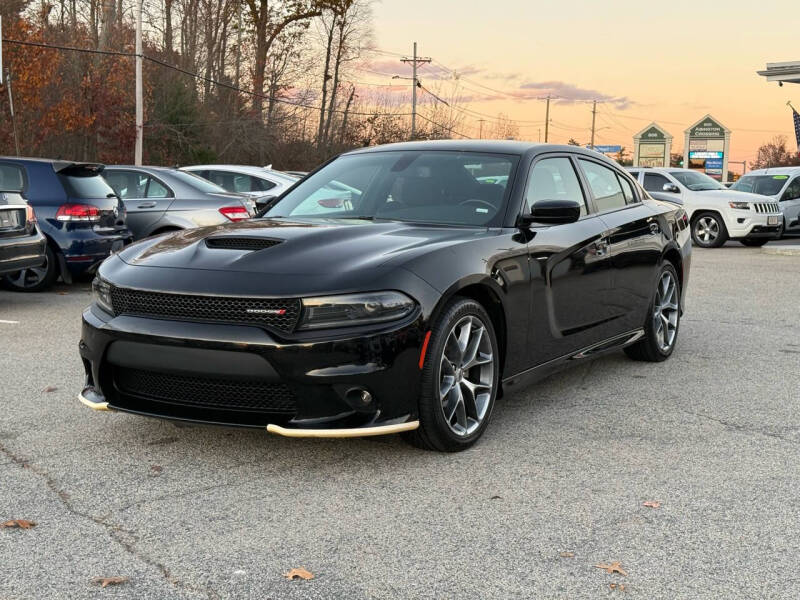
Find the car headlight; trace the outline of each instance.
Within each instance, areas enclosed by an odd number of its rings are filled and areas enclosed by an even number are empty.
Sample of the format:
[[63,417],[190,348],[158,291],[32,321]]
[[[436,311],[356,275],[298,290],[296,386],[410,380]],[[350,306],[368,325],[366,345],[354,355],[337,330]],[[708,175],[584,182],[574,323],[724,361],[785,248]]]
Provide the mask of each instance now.
[[98,276],[96,276],[92,282],[92,286],[93,298],[100,308],[113,315],[114,313],[111,297],[111,286],[109,283]]
[[383,291],[365,293],[307,298],[302,299],[303,313],[297,329],[314,329],[352,326],[396,320],[407,316],[412,313],[415,307],[415,302],[403,293],[392,291]]
[[729,202],[729,206],[734,209],[749,210],[750,210],[750,206],[748,202]]

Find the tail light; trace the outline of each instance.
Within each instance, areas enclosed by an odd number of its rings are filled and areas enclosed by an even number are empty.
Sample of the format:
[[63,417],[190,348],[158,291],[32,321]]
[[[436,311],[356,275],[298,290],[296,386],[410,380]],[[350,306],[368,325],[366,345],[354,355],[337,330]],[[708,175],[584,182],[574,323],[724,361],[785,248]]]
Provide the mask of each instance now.
[[100,210],[94,206],[86,204],[64,204],[57,210],[56,217],[57,221],[74,222],[91,222],[100,220]]
[[224,216],[230,220],[234,222],[245,220],[250,218],[250,214],[247,209],[243,206],[239,205],[240,206],[235,206],[223,207],[218,210]]
[[36,219],[35,213],[33,209],[30,205],[26,205],[26,224],[32,224],[37,222],[37,217]]

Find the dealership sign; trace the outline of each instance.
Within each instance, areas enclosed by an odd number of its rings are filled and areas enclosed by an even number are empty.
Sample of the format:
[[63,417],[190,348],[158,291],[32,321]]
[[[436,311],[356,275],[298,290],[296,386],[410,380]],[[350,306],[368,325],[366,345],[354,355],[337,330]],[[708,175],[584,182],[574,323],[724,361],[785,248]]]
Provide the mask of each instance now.
[[706,115],[685,130],[684,163],[685,167],[703,172],[719,180],[726,181],[727,179],[731,132],[715,118],[710,115]]
[[665,130],[655,123],[652,123],[646,127],[634,136],[634,148],[633,165],[645,167],[668,167],[670,163],[670,152],[673,137]]

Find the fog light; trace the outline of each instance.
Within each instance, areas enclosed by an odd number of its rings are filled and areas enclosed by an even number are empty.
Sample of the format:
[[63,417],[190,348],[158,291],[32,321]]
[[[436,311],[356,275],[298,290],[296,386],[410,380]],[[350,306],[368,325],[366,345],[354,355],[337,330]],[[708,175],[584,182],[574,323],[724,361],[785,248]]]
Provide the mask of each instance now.
[[345,398],[351,405],[364,407],[369,406],[372,402],[373,398],[371,393],[365,389],[361,388],[350,388],[345,394]]

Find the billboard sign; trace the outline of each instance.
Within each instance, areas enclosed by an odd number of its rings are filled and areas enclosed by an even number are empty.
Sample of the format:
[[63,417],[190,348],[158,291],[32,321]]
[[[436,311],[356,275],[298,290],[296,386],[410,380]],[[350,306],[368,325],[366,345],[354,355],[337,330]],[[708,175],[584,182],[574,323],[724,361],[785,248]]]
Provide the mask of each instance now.
[[[619,153],[621,149],[621,145],[595,145],[594,148],[595,151],[606,154],[609,153]],[[587,148],[592,149],[588,145]]]

